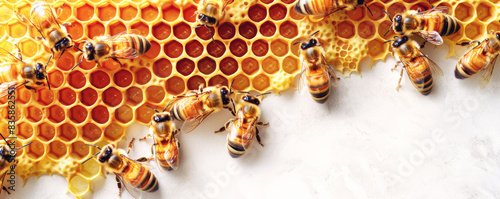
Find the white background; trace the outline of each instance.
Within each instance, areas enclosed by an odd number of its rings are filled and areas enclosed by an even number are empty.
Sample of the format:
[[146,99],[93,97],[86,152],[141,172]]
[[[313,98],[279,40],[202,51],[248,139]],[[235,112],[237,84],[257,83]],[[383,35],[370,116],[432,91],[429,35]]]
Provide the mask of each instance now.
[[[457,58],[444,59],[449,47],[445,45],[435,48],[428,43],[424,50],[443,70],[444,78],[434,80],[434,88],[430,96],[423,96],[414,88],[405,73],[399,91],[395,90],[401,69],[390,72],[396,61],[390,56],[386,62],[377,62],[369,69],[370,59],[364,59],[361,64],[361,75],[355,74],[340,81],[325,104],[316,104],[308,94],[300,95],[293,88],[279,95],[269,95],[262,103],[262,121],[271,123],[269,127],[260,127],[263,147],[256,144],[248,153],[238,159],[230,158],[226,148],[226,133],[214,134],[231,116],[226,110],[209,116],[194,132],[177,136],[181,144],[180,165],[178,170],[160,173],[153,161],[153,171],[159,179],[160,189],[154,193],[145,193],[143,197],[183,198],[334,198],[500,198],[500,138],[499,134],[500,94],[500,71],[494,71],[491,81],[485,89],[479,89],[478,75],[466,80],[458,80],[453,76]],[[24,187],[17,186],[17,190],[9,196],[2,192],[0,197],[11,198],[74,198],[67,190],[67,182],[62,176],[43,176],[38,179],[34,177],[28,179]],[[113,174],[92,183],[94,198],[117,198],[118,191]],[[131,157],[149,156],[152,140],[137,142]],[[137,124],[127,128],[127,139],[143,137],[148,128]],[[122,198],[132,198],[124,189]],[[119,143],[123,149],[126,141]],[[467,48],[461,48],[460,55]]]

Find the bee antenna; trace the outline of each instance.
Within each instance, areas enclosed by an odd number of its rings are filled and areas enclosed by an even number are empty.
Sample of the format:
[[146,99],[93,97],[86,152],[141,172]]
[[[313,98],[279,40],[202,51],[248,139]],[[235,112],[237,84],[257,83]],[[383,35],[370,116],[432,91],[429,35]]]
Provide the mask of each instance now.
[[392,18],[389,13],[384,10],[381,10],[386,14],[387,14],[391,22],[393,22]]
[[212,42],[214,42],[214,40],[212,32],[210,28],[206,25],[205,25],[207,28],[212,39]]
[[391,25],[388,29],[384,35],[384,37],[387,35],[392,28],[393,26],[393,24],[391,24]]
[[32,142],[32,141],[22,146],[17,148],[13,148],[14,150],[18,150],[23,148],[33,143]]
[[267,92],[265,93],[259,94],[254,97],[256,97],[266,95],[271,94],[271,92]]
[[98,152],[89,158],[87,159],[83,162],[81,163],[84,164],[85,163],[99,154],[101,151]]
[[374,16],[372,12],[369,7],[368,7],[366,3],[364,3],[364,7],[365,6],[372,16]]
[[310,35],[310,39],[312,37],[320,31],[318,30],[316,31]]
[[81,64],[84,58],[83,54],[82,57],[79,63],[78,63],[70,70],[74,70],[77,66]]
[[86,145],[95,147],[99,149],[100,150],[102,150],[99,146],[90,144],[84,144]]
[[233,82],[234,84],[235,79],[234,78],[229,86],[229,93],[232,94],[233,93],[232,88]]
[[302,43],[304,41],[300,40],[302,41],[299,41],[293,44],[294,45],[296,45]]
[[[79,46],[73,45],[74,49],[75,48],[81,52],[84,52],[79,48],[77,47]],[[85,41],[81,42],[84,43],[85,43]]]
[[0,49],[4,50],[6,53],[12,56],[18,60],[22,62],[22,59],[19,58],[15,56],[10,52],[5,49],[0,47]]
[[155,109],[148,105],[146,105],[147,107],[153,110],[158,113],[159,113],[159,111]]
[[166,110],[175,100],[171,100],[163,110],[164,113]]
[[[51,55],[48,60],[45,66],[45,72],[47,72],[47,67],[52,57],[52,55]],[[48,79],[48,75],[46,75],[45,78],[46,79],[49,90],[51,90],[50,84]]]
[[245,91],[235,91],[235,93],[244,93],[249,94],[249,92]]
[[393,41],[395,40],[393,40],[388,40],[383,43],[387,43]]
[[3,135],[3,134],[0,133],[0,135],[4,141],[5,141],[7,146],[10,146],[8,147],[12,149],[9,144],[9,143]]

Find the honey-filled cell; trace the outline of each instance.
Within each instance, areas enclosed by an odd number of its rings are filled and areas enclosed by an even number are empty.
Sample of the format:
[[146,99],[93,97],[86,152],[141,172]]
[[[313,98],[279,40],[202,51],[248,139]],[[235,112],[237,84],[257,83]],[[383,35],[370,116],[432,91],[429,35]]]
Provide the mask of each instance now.
[[[123,127],[118,124],[114,123],[110,123],[106,128],[104,132],[104,136],[111,141],[117,141],[124,136],[125,131],[124,131]],[[125,115],[132,115],[133,118],[133,113],[129,113]],[[117,115],[119,114],[115,112],[116,116]],[[127,123],[128,122],[124,122],[120,121],[123,123]],[[120,108],[116,110],[118,111]],[[130,112],[132,112],[131,109]]]
[[21,43],[21,46],[20,46],[22,54],[23,54],[23,60],[24,58],[25,57],[31,57],[35,56],[38,51],[38,45],[33,40],[29,39]]
[[233,24],[227,22],[225,23],[224,23],[218,27],[218,32],[219,36],[223,39],[230,39],[234,37],[236,32],[236,30]]
[[179,39],[187,39],[191,34],[191,30],[192,28],[187,24],[183,22],[178,24],[173,27],[174,36]]
[[152,29],[153,31],[153,36],[157,39],[161,41],[167,39],[170,35],[172,31],[171,28],[171,26],[163,22],[161,22],[156,24],[155,24]]
[[68,82],[70,86],[76,89],[79,89],[85,86],[86,84],[86,78],[84,74],[82,72],[78,71],[72,71],[68,76]]
[[108,21],[112,19],[116,16],[117,11],[115,6],[111,5],[104,5],[106,6],[98,7],[98,18],[102,21]]
[[134,30],[138,31],[138,34],[143,36],[146,37],[148,36],[149,32],[150,32],[149,27],[148,25],[141,21],[136,23],[131,26],[131,29]]
[[59,98],[58,100],[61,104],[66,105],[70,105],[72,104],[76,101],[77,95],[73,89],[69,88],[66,88],[59,90]]
[[[383,11],[385,11],[385,9],[384,5],[378,2],[375,2],[368,5],[368,6],[370,9],[372,14],[370,14],[368,13],[367,15],[370,19],[375,21],[383,19],[386,15]],[[373,13],[373,17],[372,15]],[[393,16],[392,14],[391,16]]]
[[375,24],[374,24],[370,21],[364,21],[359,24],[357,32],[360,37],[364,39],[369,39],[374,36],[375,32]]
[[87,109],[79,105],[77,105],[73,107],[68,111],[68,115],[69,119],[75,123],[81,123],[85,121],[88,115],[88,113]]
[[156,7],[151,6],[153,5],[149,5],[146,7],[141,9],[141,16],[143,20],[150,22],[154,21],[158,17],[159,13],[158,8]]
[[262,67],[265,72],[269,74],[273,74],[279,71],[280,67],[279,62],[278,60],[272,57],[268,57],[264,59],[262,63]]
[[105,90],[102,95],[102,99],[105,104],[112,107],[119,105],[123,99],[123,96],[121,92],[117,89],[113,87],[112,87]]
[[58,127],[57,131],[58,135],[57,137],[61,139],[62,141],[67,142],[73,141],[76,137],[77,136],[77,132],[76,127],[69,123],[64,123]]
[[234,58],[230,57],[225,57],[220,63],[219,65],[221,72],[225,74],[227,76],[229,76],[235,73],[238,69],[238,64],[236,60]]
[[226,49],[226,46],[220,41],[216,40],[212,42],[210,42],[207,46],[207,51],[211,56],[219,58],[220,57],[225,53]]
[[16,102],[18,102],[22,104],[27,104],[31,99],[31,95],[32,91],[27,89],[28,88],[19,88],[21,89],[17,89],[16,96]]
[[113,75],[113,80],[117,86],[121,87],[125,87],[129,86],[132,82],[133,81],[133,77],[131,72],[127,70],[121,70],[119,71]]
[[166,4],[162,9],[163,15],[163,19],[169,22],[173,22],[174,21],[178,18],[180,14],[180,10],[177,6],[170,3],[166,3]]
[[142,68],[142,69],[136,71],[135,74],[135,79],[136,83],[143,85],[148,83],[151,80],[152,76],[151,71],[146,68]]
[[179,77],[175,76],[174,76],[170,78],[169,78],[166,83],[166,88],[168,93],[174,95],[178,95],[182,94],[185,90],[185,85],[183,79]]
[[27,155],[30,159],[34,160],[37,160],[41,158],[45,152],[45,148],[44,146],[41,142],[37,140],[33,140],[31,144],[27,146],[28,150],[27,151]]
[[97,91],[91,88],[87,88],[80,92],[79,96],[80,102],[82,102],[83,105],[90,106],[94,104],[97,101],[98,97]]
[[251,39],[255,37],[258,31],[257,32],[257,28],[254,23],[248,22],[243,22],[239,27],[239,34],[245,38],[247,39]]
[[82,160],[89,155],[90,150],[90,146],[86,145],[84,142],[80,141],[76,141],[71,144],[70,156],[75,159],[80,160]]
[[[380,23],[378,27],[378,36],[384,38],[392,38],[396,35],[392,29],[391,27],[392,23],[393,22],[388,21],[384,21]],[[385,35],[386,33],[387,31],[387,35]]]
[[368,47],[368,55],[374,59],[381,58],[384,56],[387,51],[387,46],[384,47],[385,44],[384,41],[383,41],[379,39],[375,39],[370,41],[369,41],[366,46]]
[[273,2],[275,0],[261,0],[261,2],[265,4],[269,4]]
[[220,85],[229,86],[228,81],[229,80],[221,75],[216,75],[211,78],[210,79],[208,82],[208,86],[213,86]]
[[102,130],[96,125],[92,123],[88,123],[84,125],[82,129],[82,137],[85,141],[90,142],[94,142],[98,140],[102,135]]
[[8,32],[7,32],[11,37],[15,38],[19,38],[25,35],[26,35],[27,31],[27,27],[23,24],[19,22],[17,22],[10,25],[8,25]]
[[164,90],[162,87],[158,86],[149,86],[146,90],[146,97],[148,102],[153,103],[159,103],[164,99],[166,95]]
[[96,21],[92,23],[87,25],[88,31],[88,38],[93,38],[97,36],[100,36],[105,35],[105,29],[104,25],[100,22],[98,21]]
[[[271,36],[275,35],[277,29],[275,24],[270,21],[265,21],[260,27],[260,32],[263,36],[267,37],[271,37]],[[282,32],[281,34],[283,35]]]
[[183,10],[183,15],[184,19],[188,22],[195,22],[196,20],[196,16],[198,15],[194,14],[197,12],[197,7],[193,5],[188,5],[190,6],[186,6]]
[[42,89],[37,91],[36,99],[40,104],[47,105],[51,104],[54,100],[54,94],[52,90],[46,89]]
[[127,31],[127,27],[124,25],[122,21],[118,21],[114,22],[110,22],[112,23],[108,25],[108,31],[109,35],[116,35],[123,32]]
[[291,39],[297,36],[299,31],[297,26],[295,23],[288,21],[286,21],[280,25],[280,34],[284,37],[290,39]]
[[[156,59],[159,55],[161,51],[161,45],[159,44],[155,41],[150,41],[151,46],[150,47],[150,48],[144,55],[145,58],[154,59]],[[140,61],[141,65],[142,67],[142,63]]]
[[252,84],[255,89],[259,91],[263,91],[270,87],[270,78],[263,74],[259,74],[261,75],[257,75],[252,81]]
[[387,8],[387,12],[391,15],[389,16],[395,16],[397,13],[401,13],[405,11],[406,9],[405,5],[399,2],[397,2],[392,4]]
[[238,57],[242,57],[243,56],[248,52],[248,48],[246,42],[241,39],[236,39],[232,41],[231,42],[229,48],[232,54]]
[[247,89],[250,85],[250,81],[249,78],[242,74],[240,74],[233,78],[233,80],[234,82],[232,86],[235,90],[243,90]]
[[98,123],[102,124],[106,123],[109,119],[109,113],[108,109],[105,106],[99,105],[95,107],[94,107],[91,112],[93,121],[97,122]]
[[[117,120],[118,121],[124,124],[126,124],[130,122],[133,118],[133,111],[130,107],[125,105],[126,106],[122,106],[115,110],[115,117]],[[114,135],[118,132],[114,132],[112,135]],[[110,132],[108,133],[113,133],[111,132]],[[106,135],[106,132],[105,133]],[[112,136],[113,137],[115,136]]]
[[216,70],[217,66],[215,61],[209,57],[205,57],[198,61],[197,67],[198,65],[198,70],[202,73],[208,75],[212,74],[215,70]]
[[350,21],[343,21],[338,24],[338,30],[337,35],[343,38],[347,39],[351,39],[356,34],[354,24]]
[[79,24],[81,23],[75,21],[71,23],[71,26],[66,26],[68,32],[74,40],[82,39],[84,31],[82,24]]
[[285,41],[281,40],[275,40],[271,42],[271,52],[275,55],[280,57],[284,56],[288,53],[288,49],[289,49],[288,45]]
[[57,70],[58,71],[53,71],[48,74],[49,84],[50,84],[52,88],[58,88],[62,85],[64,81],[64,77],[61,71]]
[[49,120],[55,123],[57,123],[62,122],[65,118],[66,117],[65,112],[60,106],[54,105],[49,108],[48,109],[48,116]]
[[485,22],[490,20],[496,16],[496,10],[495,6],[490,3],[486,1],[482,2],[476,7],[477,18],[482,21]]
[[485,28],[483,24],[481,23],[474,22],[469,24],[465,27],[465,34],[468,38],[473,39],[478,39],[484,35]]
[[55,135],[56,132],[54,127],[51,125],[47,123],[43,123],[38,126],[38,131],[37,138],[40,138],[40,140],[47,142],[53,139]]
[[268,43],[264,40],[261,39],[256,41],[252,44],[252,51],[254,54],[255,55],[261,57],[267,54],[267,53],[269,49]]
[[255,22],[259,22],[263,20],[267,17],[267,11],[265,7],[259,4],[256,4],[249,8],[248,15],[251,20]]
[[269,14],[271,18],[272,19],[277,21],[281,20],[285,18],[287,14],[287,10],[285,6],[281,4],[273,4],[269,9]]
[[195,28],[196,35],[203,40],[211,40],[212,38],[211,32],[213,34],[215,30],[213,27],[209,27],[201,26],[203,27],[199,27]]
[[243,72],[247,74],[247,75],[251,75],[258,71],[259,67],[259,63],[256,59],[249,57],[247,58],[245,58],[242,62],[242,68]]
[[350,19],[354,21],[359,21],[364,18],[365,14],[365,8],[362,6],[357,6],[356,9],[348,11],[346,13],[349,18]]
[[200,76],[196,75],[188,79],[187,84],[188,91],[189,90],[194,90],[198,89],[200,85],[203,85],[203,87],[206,87],[206,83],[204,78]]
[[186,53],[191,57],[195,58],[201,56],[204,50],[204,48],[202,44],[198,41],[197,40],[193,40],[193,41],[188,42],[185,47]]
[[99,89],[101,89],[109,85],[110,81],[110,78],[108,74],[102,71],[96,71],[92,73],[91,72],[90,79],[90,83],[95,87]]
[[143,90],[137,87],[132,87],[128,89],[127,90],[126,94],[127,98],[127,102],[131,104],[132,105],[137,105],[143,101]]
[[144,105],[139,107],[136,110],[136,117],[137,121],[138,121],[144,124],[148,124],[151,120],[152,116],[155,112],[148,107]]
[[99,173],[101,167],[102,167],[100,163],[99,164],[95,158],[89,160],[83,164],[80,165],[80,169],[81,173],[84,177],[92,179],[93,178],[97,177],[97,176]]
[[462,21],[462,22],[466,22],[470,20],[474,17],[474,6],[466,2],[462,2],[455,7],[455,11],[454,13],[456,18]]
[[138,12],[137,8],[135,6],[127,5],[128,6],[121,7],[119,8],[120,12],[120,17],[122,20],[129,21],[133,20],[136,16],[137,16]]
[[183,52],[183,45],[180,43],[174,40],[169,42],[164,45],[164,51],[167,56],[171,58],[176,58],[180,56]]
[[298,71],[299,69],[299,60],[293,57],[289,56],[288,56],[283,60],[282,65],[282,67],[285,72],[289,74],[292,74]]
[[60,69],[64,71],[68,71],[73,68],[73,67],[76,63],[75,64],[75,59],[71,53],[66,52],[61,55],[60,56],[56,61],[56,66]]
[[195,68],[195,64],[192,60],[187,58],[184,58],[177,62],[176,67],[177,72],[184,76],[188,76],[189,75],[193,72]]
[[52,141],[48,146],[48,156],[53,159],[60,159],[64,157],[67,153],[67,148],[65,144],[58,140],[54,140],[56,141]]
[[81,21],[88,21],[93,17],[94,13],[94,7],[88,4],[83,4],[83,6],[77,8],[76,11],[76,18]]
[[170,75],[172,72],[172,64],[168,59],[162,58],[157,60],[156,60],[153,65],[153,73],[157,76],[163,78],[170,76]]
[[[26,140],[31,138],[32,137],[34,133],[33,126],[26,122],[22,122],[17,124],[18,131],[16,135],[18,138]],[[7,129],[6,127],[2,129]]]

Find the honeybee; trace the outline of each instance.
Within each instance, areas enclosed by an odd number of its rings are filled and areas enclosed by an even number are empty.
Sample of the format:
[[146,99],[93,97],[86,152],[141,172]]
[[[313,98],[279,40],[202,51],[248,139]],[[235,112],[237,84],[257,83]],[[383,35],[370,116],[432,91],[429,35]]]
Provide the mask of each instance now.
[[249,94],[244,94],[241,98],[236,110],[237,111],[235,119],[231,119],[219,130],[214,132],[217,133],[222,132],[229,128],[229,132],[227,138],[227,148],[229,153],[231,157],[236,158],[241,156],[251,149],[255,137],[260,145],[264,146],[261,142],[259,132],[258,125],[266,126],[270,123],[263,123],[259,121],[259,119],[261,112],[259,105],[260,105],[262,98],[259,97],[269,93],[266,93],[259,96],[253,96]]
[[444,42],[441,36],[447,36],[455,33],[460,30],[461,26],[458,20],[454,17],[448,14],[448,8],[443,6],[444,7],[438,7],[422,12],[418,9],[417,11],[411,10],[401,13],[396,14],[392,20],[391,17],[388,13],[383,11],[388,15],[392,22],[391,26],[384,36],[389,32],[392,27],[395,32],[402,35],[404,34],[408,35],[413,33],[423,38],[427,41],[435,45],[440,45]]
[[480,71],[482,71],[480,82],[481,88],[486,87],[491,78],[494,66],[500,52],[500,31],[497,31],[486,36],[486,37],[482,42],[476,41],[469,42],[465,42],[458,44],[463,46],[470,45],[476,42],[476,46],[466,52],[460,59],[456,66],[455,71],[455,77],[459,79],[467,78],[471,76]]
[[127,32],[123,32],[113,36],[96,36],[93,40],[83,41],[84,44],[83,49],[83,54],[80,62],[75,65],[73,69],[77,67],[83,60],[84,58],[89,61],[94,61],[97,63],[101,63],[110,58],[117,62],[122,66],[121,62],[117,59],[133,59],[137,57],[146,53],[151,47],[151,43],[144,37],[138,34],[139,31],[134,30]]
[[[151,107],[156,113],[152,117],[152,119],[148,126],[149,126],[149,134],[141,140],[143,140],[152,135],[154,142],[154,144],[151,149],[154,157],[159,167],[168,170],[174,170],[178,168],[179,162],[178,155],[179,157],[179,147],[178,140],[174,136],[178,133],[178,129],[176,128],[172,118],[169,112],[165,109],[161,112]],[[137,161],[148,161],[154,158],[141,158]]]
[[40,33],[41,37],[36,37],[37,40],[43,40],[43,42],[47,47],[51,49],[54,57],[54,52],[60,52],[60,58],[67,48],[70,48],[74,46],[71,35],[67,33],[66,26],[70,25],[69,21],[61,25],[57,20],[52,8],[46,1],[36,1],[32,6],[30,11],[31,19],[30,21],[23,15],[17,12],[15,12],[17,16],[21,21],[30,25],[36,29]]
[[183,96],[179,96],[168,104],[167,107],[171,107],[169,110],[170,114],[173,118],[184,122],[183,127],[182,125],[181,130],[184,134],[190,132],[200,124],[206,117],[212,113],[217,112],[224,108],[229,110],[234,116],[234,103],[231,97],[233,93],[231,89],[232,82],[230,87],[220,85],[207,87],[205,89],[202,84],[198,90],[191,91],[187,94]]
[[300,41],[294,44],[301,44],[299,51],[301,61],[302,65],[302,70],[299,76],[299,90],[302,94],[302,90],[307,87],[312,97],[316,102],[320,103],[324,103],[329,96],[330,92],[330,86],[336,86],[339,80],[336,76],[332,66],[327,64],[324,55],[324,50],[321,44],[318,39],[314,35],[319,32],[317,31],[310,36],[309,40],[304,41]]
[[[403,64],[403,67],[406,71],[415,88],[423,95],[427,95],[431,92],[433,85],[433,79],[432,74],[439,76],[443,76],[443,73],[436,63],[435,63],[424,54],[420,50],[420,48],[417,42],[413,40],[411,40],[406,36],[399,37],[395,36],[393,40],[385,41],[388,42],[392,41],[392,44],[390,48],[393,55],[397,61],[395,67],[390,70],[395,70],[400,62]],[[396,91],[400,87],[400,83],[403,75],[403,70],[401,70],[400,77]]]
[[[158,181],[156,177],[147,167],[140,163],[136,161],[129,158],[125,155],[125,151],[121,149],[117,149],[115,144],[111,143],[101,148],[95,145],[87,144],[87,145],[95,147],[101,150],[95,154],[91,157],[83,162],[82,165],[89,160],[96,156],[99,163],[103,165],[108,172],[112,172],[116,175],[116,179],[119,190],[119,196],[121,196],[121,184],[125,185],[124,186],[131,195],[136,198],[140,198],[142,194],[141,190],[142,191],[151,192],[155,192],[158,188]],[[134,139],[130,142],[128,150],[126,153],[127,155],[129,153],[132,146]]]
[[295,12],[302,15],[309,15],[321,17],[329,15],[340,10],[344,10],[349,11],[354,10],[360,5],[364,5],[368,10],[373,17],[372,12],[366,4],[364,0],[299,0],[294,7]]
[[50,85],[48,79],[47,70],[47,66],[51,60],[52,56],[50,57],[45,65],[41,62],[35,62],[27,60],[23,60],[21,50],[16,44],[15,46],[18,50],[18,57],[17,57],[3,48],[0,48],[4,54],[0,50],[0,97],[5,96],[14,90],[24,85],[27,89],[34,90],[40,88],[44,85],[47,80],[47,85],[50,90]]
[[9,195],[10,193],[7,189],[3,184],[5,178],[9,170],[11,170],[16,167],[15,166],[17,162],[16,158],[17,154],[16,150],[22,149],[32,143],[30,142],[18,148],[11,148],[10,144],[11,145],[14,145],[14,143],[9,143],[4,137],[4,139],[6,143],[5,145],[0,146],[0,185],[4,191],[5,190]]
[[210,27],[213,27],[218,26],[219,22],[225,15],[225,9],[227,5],[231,4],[235,0],[224,0],[220,1],[212,0],[202,0],[202,2],[198,4],[197,12],[196,10],[195,14],[197,17],[197,22],[200,24],[194,28],[198,28],[202,26],[206,26],[209,31],[213,41],[213,35],[211,32]]

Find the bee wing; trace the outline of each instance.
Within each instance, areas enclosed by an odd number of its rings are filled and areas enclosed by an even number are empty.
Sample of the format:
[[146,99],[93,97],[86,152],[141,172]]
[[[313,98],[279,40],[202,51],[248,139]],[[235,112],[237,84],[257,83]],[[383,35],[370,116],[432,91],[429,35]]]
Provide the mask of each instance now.
[[222,10],[225,10],[226,6],[234,2],[234,0],[223,0]]
[[142,197],[142,191],[139,189],[133,186],[128,182],[125,180],[123,180],[123,176],[122,178],[121,174],[117,174],[115,173],[117,177],[117,179],[119,179],[121,183],[132,196],[137,199]]
[[336,75],[334,71],[334,66],[330,64],[325,64],[323,65],[328,73],[329,77],[330,77],[331,81],[330,81],[332,86],[336,87],[338,84],[339,79]]
[[38,9],[33,13],[36,13],[31,15],[31,21],[34,25],[38,29],[42,30],[46,28],[50,28],[53,25],[57,25],[57,27],[61,27],[55,16],[54,12],[49,4],[46,1],[42,2],[46,5],[38,7],[37,6]]
[[130,31],[125,31],[115,35],[101,39],[101,43],[102,42],[110,43],[112,45],[111,48],[115,48],[113,54],[114,57],[119,58],[127,59],[131,59],[135,58],[139,56],[139,54],[135,48],[130,45],[130,43],[134,43],[136,41],[131,41],[129,37],[132,34],[138,35],[141,32],[137,30],[128,30]]
[[488,64],[488,65],[482,68],[481,71],[482,71],[481,76],[479,80],[479,81],[481,88],[485,88],[489,82],[491,78],[494,66],[498,57],[498,55],[496,55]]
[[435,7],[431,9],[419,12],[415,14],[412,15],[414,15],[428,13],[440,13],[449,14],[449,8],[445,6],[437,6],[439,7]]
[[295,81],[296,86],[295,86],[298,90],[299,94],[301,94],[301,95],[305,93],[308,87],[307,84],[307,77],[305,76],[305,72],[307,65],[303,62],[302,66],[302,70],[301,71],[298,75],[298,78],[296,82]]
[[[254,139],[256,132],[256,126],[257,120],[255,120],[248,126],[247,127],[242,135],[241,141],[249,140],[250,144],[242,144],[242,145],[245,150],[249,150],[252,146],[254,141]],[[243,122],[243,118],[241,118],[241,122]]]
[[7,173],[7,171],[6,171],[1,175],[0,180],[0,194],[1,192],[3,187],[3,183],[6,175]]
[[178,167],[178,147],[179,149],[178,141],[176,138],[172,138],[169,145],[168,144],[168,148],[165,152],[164,155],[165,159],[169,165],[173,170],[176,170]]
[[161,166],[159,161],[156,155],[156,148],[155,146],[160,144],[161,143],[157,143],[157,138],[156,138],[157,136],[153,133],[152,132],[153,141],[154,139],[154,144],[151,149],[152,149],[152,154],[154,158],[156,163],[157,163],[158,169],[159,170],[161,171],[159,172],[163,172],[162,166]]
[[209,111],[203,115],[196,117],[186,119],[186,120],[183,124],[181,128],[181,132],[184,133],[188,133],[195,129],[205,118],[213,112],[214,111]]
[[0,97],[4,97],[8,95],[11,89],[9,88],[14,87],[15,87],[14,91],[20,84],[18,83],[20,82],[14,81],[12,82],[5,82],[0,84]]
[[441,36],[440,36],[438,32],[434,31],[421,31],[420,30],[419,35],[427,41],[435,45],[439,45],[443,44],[443,40]]
[[422,55],[426,60],[430,68],[432,75],[436,77],[442,77],[443,75],[443,73],[439,66],[426,55],[422,54]]

